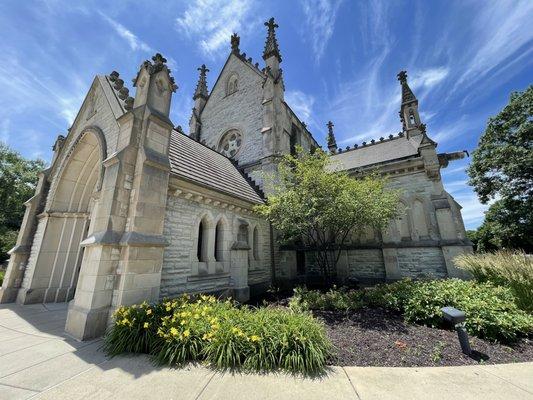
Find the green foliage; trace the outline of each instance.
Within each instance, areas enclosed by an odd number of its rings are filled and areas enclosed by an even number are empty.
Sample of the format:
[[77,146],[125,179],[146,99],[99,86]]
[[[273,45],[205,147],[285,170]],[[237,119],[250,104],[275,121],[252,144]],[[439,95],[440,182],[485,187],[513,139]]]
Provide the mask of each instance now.
[[436,327],[445,325],[442,316],[441,307],[451,306],[464,311],[467,315],[466,328],[469,333],[482,338],[507,342],[515,341],[519,336],[529,335],[533,333],[533,317],[517,307],[513,293],[508,288],[495,286],[489,283],[479,283],[472,281],[465,281],[454,279],[445,280],[415,281],[406,280],[388,285],[381,285],[375,288],[369,299],[370,304],[377,305],[401,311],[406,321]]
[[300,147],[296,156],[286,155],[279,166],[279,180],[269,184],[274,193],[268,197],[268,203],[257,207],[257,211],[271,222],[278,234],[278,239],[283,243],[300,243],[309,248],[316,250],[317,263],[325,277],[334,274],[341,247],[354,231],[367,227],[382,229],[397,212],[398,194],[394,191],[386,189],[386,181],[376,176],[369,176],[358,179],[351,178],[344,172],[336,171],[329,158],[323,151],[318,150],[311,154],[304,153]]
[[338,289],[334,287],[330,289],[326,292],[322,292],[317,290],[309,290],[304,287],[298,287],[294,289],[294,293],[289,302],[289,308],[296,311],[321,310],[334,310],[351,311],[356,310],[364,305],[363,299],[364,295],[364,291]]
[[27,160],[0,142],[0,262],[8,258],[7,253],[14,245],[16,240],[17,232],[20,227],[25,210],[24,202],[33,196],[38,177],[39,172],[43,170],[45,165],[43,160]]
[[0,286],[2,285],[5,274],[5,271],[1,270],[0,271]]
[[306,313],[296,313],[285,309],[236,307],[232,301],[217,301],[214,297],[204,296],[194,299],[184,297],[154,305],[144,303],[139,306],[121,307],[114,313],[115,323],[105,336],[105,349],[108,354],[113,355],[127,352],[150,353],[158,363],[173,365],[182,365],[187,362],[201,361],[221,369],[236,368],[253,371],[265,371],[281,369],[286,371],[310,374],[323,372],[331,346],[326,336],[323,325]]
[[507,287],[511,289],[516,298],[517,303],[520,308],[533,314],[533,257],[529,256],[522,252],[516,251],[501,251],[495,253],[473,254],[463,254],[456,257],[454,261],[459,267],[470,272],[478,282],[490,282],[496,285]]
[[407,322],[439,327],[446,326],[441,311],[442,307],[451,306],[465,311],[467,316],[466,327],[468,332],[479,337],[507,342],[515,341],[519,336],[533,334],[533,317],[517,307],[514,296],[510,289],[493,285],[489,283],[479,283],[454,279],[442,280],[418,281],[404,280],[389,284],[378,285],[374,288],[354,291],[332,290],[325,293],[303,289],[297,289],[289,304],[292,309],[300,310],[356,310],[362,306],[381,307],[402,313]]
[[473,152],[471,164],[467,171],[470,177],[470,181],[482,202],[486,203],[492,199],[497,199],[490,207],[480,231],[481,248],[519,248],[529,252],[533,251],[533,86],[529,86],[524,92],[512,92],[509,104],[496,116],[490,119],[486,129],[480,139],[478,148]]

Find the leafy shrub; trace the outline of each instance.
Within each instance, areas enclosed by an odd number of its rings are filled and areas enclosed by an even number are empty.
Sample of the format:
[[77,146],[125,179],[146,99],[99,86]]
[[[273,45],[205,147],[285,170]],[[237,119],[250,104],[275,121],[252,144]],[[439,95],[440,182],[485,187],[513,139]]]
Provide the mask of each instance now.
[[5,271],[1,270],[0,271],[0,286],[2,285],[5,274]]
[[403,312],[405,321],[433,326],[444,326],[441,309],[445,306],[452,306],[464,311],[467,315],[466,328],[468,332],[479,337],[507,342],[515,340],[520,336],[533,334],[533,317],[517,307],[513,293],[508,288],[495,286],[489,283],[480,283],[455,279],[445,280],[415,281],[405,280],[387,285],[380,285],[368,293],[367,300],[369,304],[381,306]]
[[508,287],[512,290],[517,300],[518,306],[529,313],[533,313],[533,257],[527,255],[523,252],[515,251],[500,251],[495,253],[473,254],[463,254],[456,257],[454,261],[459,267],[470,272],[478,282],[491,282],[496,285]]
[[407,322],[422,324],[437,327],[445,326],[441,309],[445,306],[451,306],[465,311],[467,316],[466,325],[468,332],[479,337],[510,342],[521,336],[533,334],[533,317],[517,307],[513,293],[509,288],[495,286],[489,283],[478,283],[474,281],[464,281],[455,279],[422,281],[413,281],[407,279],[393,283],[378,285],[370,289],[351,291],[333,289],[325,293],[297,288],[288,305],[295,310],[338,310],[342,311],[355,310],[363,306],[381,307],[402,313]]
[[289,307],[293,310],[297,311],[318,310],[341,310],[346,311],[359,309],[363,304],[363,292],[361,291],[338,289],[335,287],[326,292],[322,292],[315,290],[309,290],[303,287],[298,287],[294,289],[294,293],[289,302]]
[[309,373],[317,373],[324,370],[331,346],[326,336],[323,325],[309,315],[284,309],[237,307],[232,301],[219,301],[211,296],[201,296],[195,300],[185,296],[154,305],[144,303],[139,306],[121,307],[114,314],[115,322],[105,337],[105,349],[110,356],[126,352],[151,353],[156,361],[163,364],[180,365],[192,361],[201,361],[220,368],[241,368],[246,370],[261,371],[280,369],[292,372]]

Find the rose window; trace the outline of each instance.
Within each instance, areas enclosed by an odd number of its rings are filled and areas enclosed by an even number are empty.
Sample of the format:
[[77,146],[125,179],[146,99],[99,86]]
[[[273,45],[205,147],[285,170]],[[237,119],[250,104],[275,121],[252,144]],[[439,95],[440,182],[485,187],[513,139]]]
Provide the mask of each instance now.
[[240,133],[236,130],[230,130],[223,136],[220,142],[219,147],[219,151],[223,154],[228,157],[234,157],[240,149],[242,141],[242,137]]

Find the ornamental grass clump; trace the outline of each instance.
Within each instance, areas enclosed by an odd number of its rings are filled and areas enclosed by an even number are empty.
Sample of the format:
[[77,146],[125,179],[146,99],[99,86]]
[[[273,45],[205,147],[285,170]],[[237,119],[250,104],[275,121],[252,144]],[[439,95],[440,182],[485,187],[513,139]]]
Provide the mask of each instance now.
[[112,355],[124,352],[149,353],[159,364],[182,365],[188,362],[203,362],[220,369],[232,369],[237,368],[253,371],[267,371],[280,369],[288,371],[309,374],[321,373],[324,369],[331,349],[330,343],[326,337],[323,325],[309,315],[296,313],[286,309],[237,307],[231,300],[220,301],[211,296],[200,296],[194,299],[185,296],[178,299],[170,300],[151,306],[144,303],[140,306],[120,307],[115,314],[115,323],[105,337],[106,351]]
[[471,273],[474,278],[479,282],[490,282],[496,285],[501,286],[509,287],[515,296],[518,306],[529,313],[533,313],[533,257],[526,254],[520,251],[501,251],[493,253],[471,254],[462,254],[456,257],[454,261],[459,267]]
[[346,290],[342,288],[338,289],[334,287],[325,292],[314,290],[309,290],[304,287],[298,287],[294,289],[294,293],[289,302],[289,307],[296,311],[320,310],[325,311],[353,311],[359,309],[364,305],[363,300],[364,291]]

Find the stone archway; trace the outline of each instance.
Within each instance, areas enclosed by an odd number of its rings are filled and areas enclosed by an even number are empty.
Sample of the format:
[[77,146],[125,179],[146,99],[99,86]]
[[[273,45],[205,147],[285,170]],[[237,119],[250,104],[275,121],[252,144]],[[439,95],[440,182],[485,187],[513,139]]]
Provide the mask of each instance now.
[[79,245],[87,236],[90,229],[91,215],[94,209],[100,188],[105,149],[102,134],[96,130],[87,130],[72,145],[51,184],[45,210],[39,217],[27,269],[17,299],[20,303],[63,302],[71,300],[74,296],[83,255],[83,248]]

